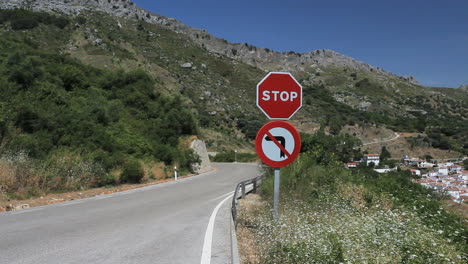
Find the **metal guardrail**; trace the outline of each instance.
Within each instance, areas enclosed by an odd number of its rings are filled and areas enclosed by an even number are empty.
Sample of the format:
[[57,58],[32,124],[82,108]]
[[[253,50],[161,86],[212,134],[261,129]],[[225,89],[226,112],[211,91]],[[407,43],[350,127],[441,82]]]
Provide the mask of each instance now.
[[[261,183],[263,179],[264,175],[262,173],[262,175],[252,179],[241,182],[237,185],[233,196],[231,208],[231,211],[234,223],[235,228],[237,228],[237,208],[238,200],[244,198],[247,194],[252,193],[256,193],[257,189]],[[247,190],[248,185],[252,185],[254,187],[250,190]]]

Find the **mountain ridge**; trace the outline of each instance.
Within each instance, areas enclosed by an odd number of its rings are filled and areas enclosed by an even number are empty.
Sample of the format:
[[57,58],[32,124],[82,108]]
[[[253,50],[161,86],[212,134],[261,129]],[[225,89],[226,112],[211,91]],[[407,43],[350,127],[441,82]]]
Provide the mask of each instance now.
[[216,37],[210,34],[204,29],[197,29],[189,26],[173,18],[169,18],[162,15],[156,14],[139,7],[132,0],[53,0],[49,1],[41,0],[0,0],[0,8],[6,9],[25,8],[37,11],[48,11],[59,12],[71,15],[79,15],[82,11],[92,9],[112,14],[120,17],[134,19],[139,19],[149,23],[161,25],[174,31],[188,36],[196,43],[211,52],[224,55],[230,58],[239,60],[243,62],[266,71],[281,71],[306,72],[306,68],[312,68],[312,71],[321,72],[320,67],[343,67],[390,77],[395,77],[403,81],[409,82],[413,84],[419,84],[413,76],[400,76],[385,70],[379,67],[373,66],[350,57],[328,49],[319,49],[304,53],[291,52],[278,52],[244,43],[231,43],[221,38]]
[[[421,132],[421,140],[415,139],[414,146],[434,145],[461,151],[466,147],[463,131],[468,117],[466,113],[468,93],[461,89],[426,87],[410,83],[392,75],[384,75],[372,70],[357,70],[346,66],[346,62],[355,63],[353,59],[331,51],[324,50],[316,51],[314,56],[320,57],[319,63],[303,65],[298,60],[306,60],[304,55],[292,52],[282,54],[244,44],[232,44],[218,38],[213,41],[225,43],[218,46],[225,48],[231,45],[241,45],[242,51],[230,51],[232,55],[210,51],[203,43],[194,41],[192,35],[182,32],[181,27],[194,32],[205,32],[203,36],[198,34],[198,39],[215,39],[205,31],[191,28],[174,19],[153,15],[128,1],[121,1],[112,6],[112,1],[31,1],[17,0],[8,2],[0,0],[0,7],[16,8],[23,6],[30,9],[50,11],[42,14],[23,10],[4,11],[14,16],[4,15],[0,34],[14,38],[20,42],[47,53],[64,55],[101,69],[112,69],[118,71],[143,70],[157,80],[156,90],[167,95],[180,96],[196,116],[201,127],[206,129],[208,147],[214,150],[236,149],[243,139],[253,139],[265,119],[255,106],[255,86],[268,70],[278,71],[282,64],[293,65],[297,72],[291,71],[304,88],[303,108],[292,121],[302,132],[311,133],[320,128],[325,129],[333,134],[344,133],[363,136],[370,128],[369,124],[386,127],[399,132]],[[50,9],[56,12],[52,17],[70,22],[65,26],[47,25],[48,20],[33,19],[37,16],[51,16]],[[17,27],[17,22],[26,17],[31,17],[34,29]],[[249,63],[231,56],[247,54],[256,58]],[[263,68],[252,66],[258,61],[267,64]],[[335,66],[338,56],[344,56],[340,63],[344,66]],[[233,138],[232,144],[225,144],[226,138]],[[355,127],[349,131],[343,130],[347,125]],[[282,59],[289,63],[277,63]],[[447,123],[452,129],[444,129]],[[154,20],[146,23],[145,18]],[[66,16],[65,11],[74,15]]]

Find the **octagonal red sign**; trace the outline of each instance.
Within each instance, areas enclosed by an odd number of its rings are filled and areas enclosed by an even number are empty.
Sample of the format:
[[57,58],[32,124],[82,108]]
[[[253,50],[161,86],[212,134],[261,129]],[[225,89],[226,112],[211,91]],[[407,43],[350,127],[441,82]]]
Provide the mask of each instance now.
[[257,84],[257,105],[265,114],[270,120],[289,120],[302,106],[302,87],[289,72],[270,72],[266,77]]

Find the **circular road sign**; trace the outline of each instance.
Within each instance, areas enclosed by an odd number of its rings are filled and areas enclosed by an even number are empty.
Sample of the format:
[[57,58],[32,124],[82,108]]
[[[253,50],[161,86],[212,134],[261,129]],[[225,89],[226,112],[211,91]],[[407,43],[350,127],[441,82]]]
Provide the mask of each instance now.
[[262,127],[257,134],[256,139],[256,151],[261,160],[266,164],[274,168],[278,168],[286,166],[293,162],[297,157],[301,148],[301,138],[296,128],[288,122],[282,121],[271,121]]
[[266,77],[257,84],[257,105],[270,120],[289,120],[302,106],[302,87],[289,72],[271,72],[266,75]]

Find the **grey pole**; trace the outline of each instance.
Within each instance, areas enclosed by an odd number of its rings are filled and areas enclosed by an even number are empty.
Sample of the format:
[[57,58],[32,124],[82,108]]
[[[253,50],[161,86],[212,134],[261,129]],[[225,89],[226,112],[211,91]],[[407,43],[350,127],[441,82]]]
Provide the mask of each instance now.
[[273,216],[274,220],[278,220],[279,216],[279,202],[280,184],[280,170],[279,168],[275,168],[274,171],[274,199],[273,212]]

